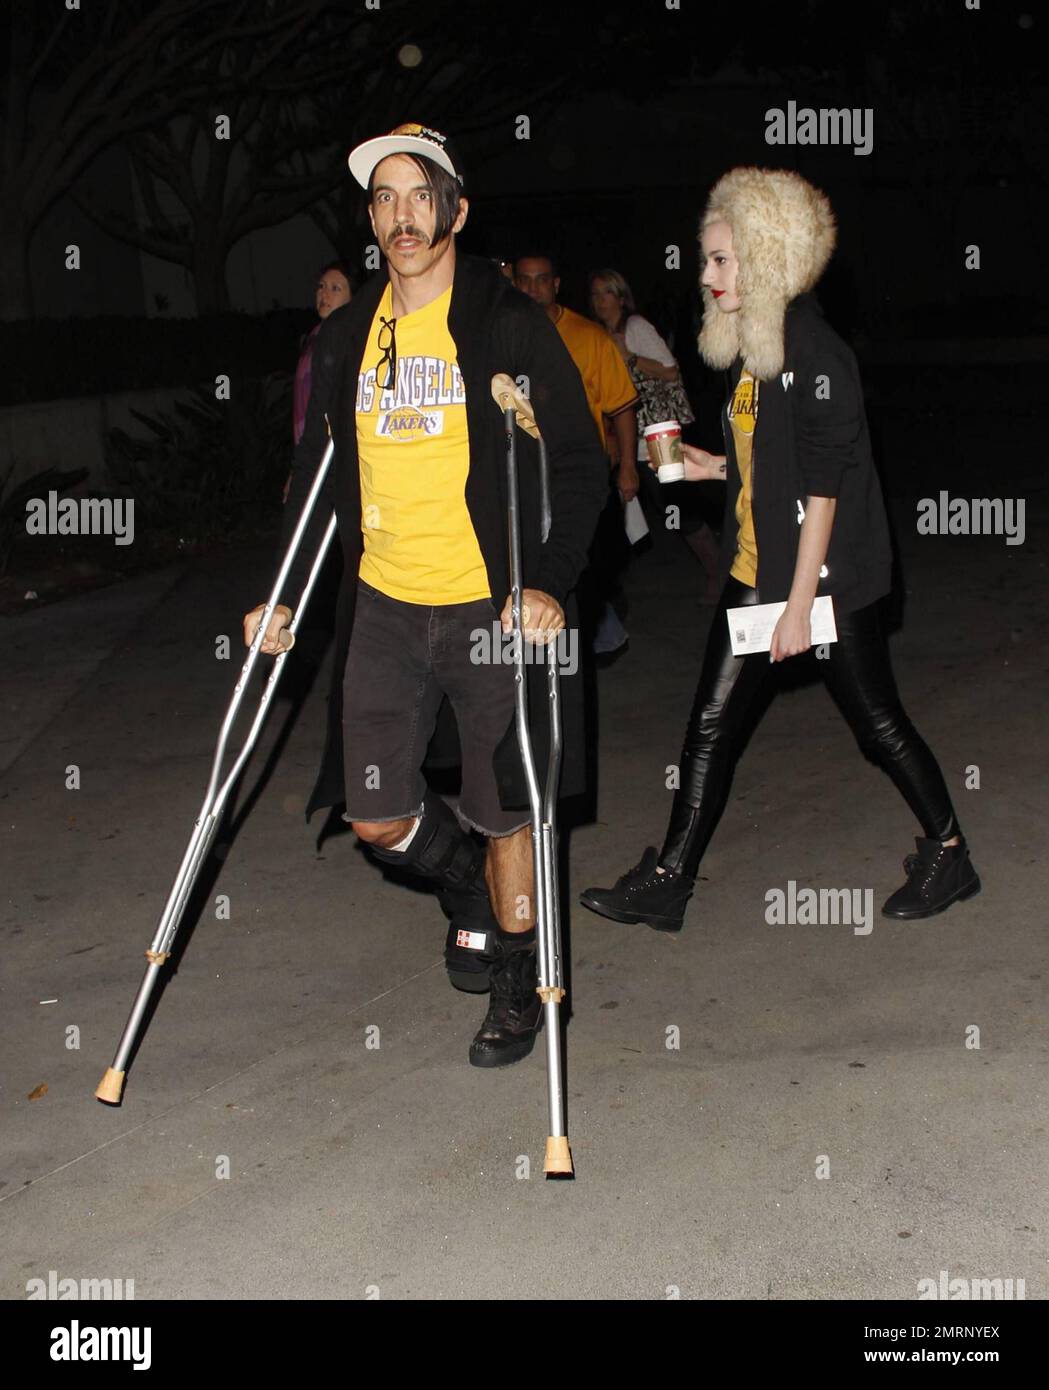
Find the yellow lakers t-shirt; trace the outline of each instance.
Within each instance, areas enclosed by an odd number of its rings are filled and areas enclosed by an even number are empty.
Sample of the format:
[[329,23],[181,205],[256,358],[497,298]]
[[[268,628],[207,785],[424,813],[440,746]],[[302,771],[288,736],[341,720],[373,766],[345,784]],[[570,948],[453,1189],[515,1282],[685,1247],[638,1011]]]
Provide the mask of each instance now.
[[429,605],[460,603],[491,597],[487,571],[464,498],[469,465],[469,441],[464,387],[447,321],[451,287],[428,306],[395,319],[396,379],[386,390],[387,368],[379,342],[383,319],[392,319],[392,290],[388,284],[372,323],[358,378],[356,409],[364,545],[359,577],[378,590],[400,601]]
[[736,502],[735,513],[738,526],[737,550],[730,574],[741,582],[752,587],[756,586],[758,557],[752,510],[752,479],[753,439],[757,418],[759,385],[750,372],[743,370],[729,406],[729,417],[741,485]]

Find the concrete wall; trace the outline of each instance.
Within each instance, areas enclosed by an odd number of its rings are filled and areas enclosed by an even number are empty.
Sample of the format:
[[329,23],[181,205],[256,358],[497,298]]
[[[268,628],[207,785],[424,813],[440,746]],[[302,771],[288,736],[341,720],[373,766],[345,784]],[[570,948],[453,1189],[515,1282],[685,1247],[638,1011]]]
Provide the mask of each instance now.
[[161,388],[96,397],[68,399],[0,408],[0,480],[12,465],[14,469],[7,488],[51,466],[66,469],[85,467],[91,471],[85,485],[100,486],[106,484],[104,441],[110,428],[123,428],[130,434],[148,437],[148,428],[130,414],[133,408],[149,415],[169,411],[176,399],[189,399],[189,391]]

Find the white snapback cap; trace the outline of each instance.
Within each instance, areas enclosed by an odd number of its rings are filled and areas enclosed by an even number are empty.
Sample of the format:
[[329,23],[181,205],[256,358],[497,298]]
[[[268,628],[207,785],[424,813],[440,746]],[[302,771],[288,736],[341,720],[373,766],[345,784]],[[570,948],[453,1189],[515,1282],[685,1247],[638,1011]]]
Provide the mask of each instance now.
[[355,179],[366,190],[373,171],[379,162],[392,155],[405,154],[427,157],[463,183],[463,178],[456,166],[445,135],[435,130],[416,123],[404,123],[387,134],[366,140],[354,148],[348,156],[348,166]]

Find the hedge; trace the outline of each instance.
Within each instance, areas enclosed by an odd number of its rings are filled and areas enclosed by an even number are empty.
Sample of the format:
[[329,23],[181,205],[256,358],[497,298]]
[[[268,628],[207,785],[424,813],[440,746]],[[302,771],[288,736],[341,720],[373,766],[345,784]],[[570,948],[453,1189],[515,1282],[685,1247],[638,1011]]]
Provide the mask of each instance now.
[[282,309],[260,316],[234,313],[193,318],[141,318],[114,316],[0,323],[0,358],[6,366],[0,377],[0,405],[6,406],[72,397],[93,396],[144,389],[189,387],[223,373],[258,375],[295,369],[300,338],[317,320],[309,309]]

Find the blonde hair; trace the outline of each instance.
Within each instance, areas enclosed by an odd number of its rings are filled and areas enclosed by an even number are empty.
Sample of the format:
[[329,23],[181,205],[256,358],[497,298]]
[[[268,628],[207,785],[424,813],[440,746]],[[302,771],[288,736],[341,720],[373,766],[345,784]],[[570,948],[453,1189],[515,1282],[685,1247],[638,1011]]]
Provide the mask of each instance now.
[[631,316],[637,313],[636,303],[630,285],[622,274],[613,268],[602,268],[590,272],[588,279],[588,293],[592,301],[593,286],[595,282],[599,280],[607,282],[619,299],[621,307],[623,322]]

